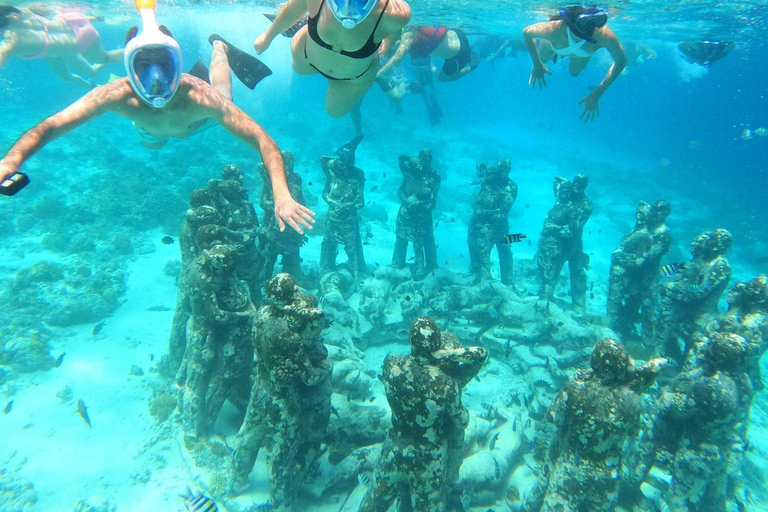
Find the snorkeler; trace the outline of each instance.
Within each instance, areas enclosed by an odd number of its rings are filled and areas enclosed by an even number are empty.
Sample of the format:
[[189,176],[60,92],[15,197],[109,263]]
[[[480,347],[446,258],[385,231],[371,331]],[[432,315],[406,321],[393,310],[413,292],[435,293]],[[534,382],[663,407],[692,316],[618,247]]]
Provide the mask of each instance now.
[[2,36],[0,43],[0,68],[13,56],[26,60],[44,59],[45,63],[61,78],[91,88],[92,84],[89,80],[96,76],[103,64],[120,62],[123,57],[123,49],[106,51],[102,45],[100,35],[90,22],[98,18],[87,17],[80,12],[72,10],[61,12],[52,20],[26,9],[0,4],[0,29]]
[[683,41],[678,44],[678,48],[687,62],[698,64],[705,67],[710,67],[713,62],[723,58],[733,49],[734,43],[732,42],[711,41],[689,42]]
[[384,74],[403,59],[406,53],[410,54],[412,65],[417,66],[422,65],[432,57],[444,59],[444,64],[438,75],[438,80],[446,82],[457,80],[477,68],[477,56],[473,55],[472,49],[466,35],[462,30],[439,27],[409,26],[402,34],[398,48],[392,58],[379,70],[379,74]]
[[128,43],[125,54],[125,64],[129,76],[96,88],[78,101],[29,130],[15,143],[0,162],[0,194],[13,195],[25,184],[26,176],[18,170],[24,162],[47,143],[109,111],[131,120],[143,143],[152,148],[162,147],[171,138],[186,138],[211,123],[218,122],[228,131],[258,151],[267,169],[274,194],[276,219],[281,230],[288,224],[299,233],[303,233],[299,224],[311,229],[314,212],[299,204],[291,197],[287,184],[282,156],[277,145],[264,129],[234,104],[231,99],[231,79],[227,56],[227,46],[220,40],[215,40],[210,72],[210,84],[194,76],[181,72],[182,58],[180,47],[167,30],[163,32],[155,21],[154,0],[137,0],[136,5],[142,17],[143,30]]
[[320,74],[330,81],[326,97],[326,110],[332,117],[342,117],[354,109],[352,117],[359,135],[359,102],[374,83],[379,65],[379,48],[387,36],[397,35],[410,19],[410,7],[403,0],[291,0],[285,4],[268,30],[255,40],[254,47],[259,55],[268,48],[276,36],[285,31],[309,13],[307,25],[301,28],[292,39],[293,70],[302,75]]
[[[579,101],[584,104],[584,109],[580,116],[587,122],[599,117],[598,102],[602,95],[621,73],[627,62],[626,54],[614,32],[606,26],[609,13],[603,9],[574,6],[559,10],[558,14],[550,17],[550,21],[539,23],[526,27],[523,33],[526,46],[533,60],[533,66],[529,80],[529,85],[542,87],[546,86],[545,74],[552,74],[543,63],[550,60],[556,61],[557,57],[569,57],[569,70],[572,76],[576,76],[586,67],[594,53],[601,48],[606,48],[610,53],[614,61],[601,83],[588,95]],[[536,39],[539,39],[538,49]]]

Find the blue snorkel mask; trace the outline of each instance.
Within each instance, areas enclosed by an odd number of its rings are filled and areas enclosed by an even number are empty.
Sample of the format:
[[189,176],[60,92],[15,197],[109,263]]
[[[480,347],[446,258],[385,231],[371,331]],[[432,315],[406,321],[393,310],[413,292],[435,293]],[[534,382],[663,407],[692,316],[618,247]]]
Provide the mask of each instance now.
[[180,47],[165,27],[158,26],[155,19],[154,6],[153,2],[145,0],[136,2],[142,18],[142,29],[138,36],[132,38],[127,42],[124,54],[124,61],[129,80],[134,91],[141,100],[157,109],[164,107],[171,99],[178,88],[181,79],[182,59]]
[[558,16],[550,19],[562,19],[576,36],[591,43],[597,42],[593,35],[595,30],[606,25],[609,12],[605,9],[593,7],[585,8],[571,7],[566,9],[561,9]]
[[342,25],[345,29],[351,29],[364,20],[372,11],[378,0],[326,0],[334,16]]

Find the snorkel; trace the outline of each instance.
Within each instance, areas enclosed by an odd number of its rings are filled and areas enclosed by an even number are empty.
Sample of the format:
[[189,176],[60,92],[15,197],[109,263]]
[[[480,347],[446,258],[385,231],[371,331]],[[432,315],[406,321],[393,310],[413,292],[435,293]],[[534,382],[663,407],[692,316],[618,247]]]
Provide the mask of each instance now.
[[593,7],[585,8],[578,6],[560,9],[557,15],[550,18],[552,20],[563,20],[574,35],[593,44],[597,42],[593,36],[594,32],[597,28],[602,28],[607,23],[608,17],[608,11],[604,9]]
[[141,32],[127,42],[124,54],[124,62],[131,85],[134,91],[141,100],[156,109],[163,108],[174,95],[181,79],[182,57],[179,45],[169,34],[163,33],[156,20],[154,0],[135,0],[135,5],[142,19]]
[[351,29],[364,20],[372,11],[378,0],[328,0],[329,7],[334,16],[342,25],[346,29]]

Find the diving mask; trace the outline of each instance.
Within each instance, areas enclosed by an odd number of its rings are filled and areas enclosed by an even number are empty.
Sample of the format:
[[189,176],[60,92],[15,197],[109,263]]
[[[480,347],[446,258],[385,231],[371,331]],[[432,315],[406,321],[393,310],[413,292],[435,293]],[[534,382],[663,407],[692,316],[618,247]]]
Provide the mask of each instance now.
[[592,8],[588,8],[581,13],[572,21],[571,28],[576,35],[592,43],[597,42],[592,36],[595,30],[606,25],[608,18],[608,12],[604,9]]
[[155,108],[163,108],[173,96],[178,88],[181,79],[182,59],[180,47],[167,30],[156,24],[154,5],[150,7],[139,6],[137,2],[142,19],[142,31],[127,42],[124,54],[124,61],[128,76],[132,87],[141,100]]
[[378,0],[326,0],[334,16],[342,25],[345,29],[351,29],[364,20],[372,11]]

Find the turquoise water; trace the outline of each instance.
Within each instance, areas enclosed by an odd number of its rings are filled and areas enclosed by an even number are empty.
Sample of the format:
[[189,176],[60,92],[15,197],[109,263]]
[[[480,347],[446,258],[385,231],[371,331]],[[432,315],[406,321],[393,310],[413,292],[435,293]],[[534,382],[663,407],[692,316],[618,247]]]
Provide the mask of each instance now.
[[[239,164],[257,212],[262,185],[258,155],[219,126],[156,151],[141,147],[128,121],[108,113],[40,149],[22,168],[33,182],[15,197],[0,199],[0,296],[4,306],[0,332],[0,402],[14,401],[8,413],[0,416],[0,511],[138,510],[183,511],[178,495],[189,485],[213,496],[221,510],[250,510],[269,499],[266,463],[261,457],[251,478],[253,493],[237,499],[220,492],[224,462],[195,459],[180,442],[179,412],[162,419],[150,410],[157,397],[177,396],[172,377],[163,366],[176,302],[179,246],[162,244],[163,235],[177,239],[193,190],[220,176],[224,164]],[[571,77],[564,61],[551,66],[546,90],[531,90],[527,83],[531,65],[527,53],[482,64],[458,82],[435,84],[444,115],[441,125],[430,126],[421,97],[407,94],[398,113],[375,84],[362,105],[364,138],[355,164],[366,173],[366,206],[360,213],[368,270],[386,267],[391,261],[401,177],[396,158],[430,148],[443,181],[433,216],[439,266],[460,277],[468,272],[467,230],[475,196],[476,164],[509,159],[520,192],[509,216],[511,232],[527,233],[534,243],[515,246],[514,284],[524,305],[539,293],[534,257],[542,224],[553,203],[552,178],[587,173],[594,211],[584,231],[584,251],[591,256],[586,314],[595,341],[609,332],[603,325],[611,253],[632,229],[637,201],[668,200],[672,245],[663,263],[689,260],[689,243],[700,233],[722,227],[733,234],[731,285],[766,272],[768,251],[766,220],[768,138],[754,133],[768,126],[767,3],[679,2],[612,3],[609,25],[623,42],[649,45],[659,57],[629,67],[601,98],[599,120],[585,125],[578,102],[603,78],[611,59],[601,50],[579,77]],[[501,477],[481,480],[489,443],[505,417],[532,418],[525,439],[530,442],[546,415],[528,414],[524,405],[508,405],[509,392],[533,390],[542,378],[554,384],[541,393],[540,407],[548,406],[565,382],[540,373],[557,345],[541,347],[494,297],[487,301],[502,313],[490,320],[469,307],[456,309],[454,318],[441,318],[426,299],[419,309],[405,306],[401,297],[421,289],[417,281],[393,285],[382,326],[363,316],[343,333],[337,324],[325,342],[333,347],[337,336],[355,346],[353,362],[370,373],[370,388],[354,399],[366,406],[370,397],[383,416],[376,428],[389,429],[389,408],[377,376],[386,353],[408,353],[406,329],[419,314],[434,315],[466,345],[484,345],[491,354],[481,373],[464,388],[464,404],[471,414],[465,454],[475,472],[464,476],[471,510],[523,510],[527,500],[514,498],[533,492],[532,450],[507,448]],[[320,195],[325,179],[318,161],[355,136],[349,118],[333,119],[324,112],[325,78],[299,76],[291,70],[289,40],[280,36],[261,58],[275,72],[251,91],[234,81],[234,102],[264,127],[282,149],[293,152],[308,206],[319,215],[301,255],[308,274],[317,276],[326,206]],[[277,8],[268,2],[165,2],[157,14],[181,44],[187,69],[196,59],[210,60],[209,34],[216,31],[247,52],[269,23],[261,14]],[[5,152],[24,131],[78,99],[85,90],[59,81],[43,62],[13,59],[0,70],[0,146]],[[547,3],[476,0],[452,1],[412,1],[413,23],[461,26],[473,42],[489,36],[512,37],[558,7]],[[750,448],[739,462],[735,480],[747,487],[748,511],[768,510],[765,482],[768,409],[762,392],[755,395],[749,422]],[[364,489],[355,473],[324,463],[293,510],[355,510]],[[80,2],[105,20],[97,25],[106,49],[122,46],[126,30],[138,21],[130,2]],[[686,62],[676,47],[681,40],[735,41],[735,50],[708,68]],[[571,337],[577,337],[566,277],[561,277],[555,314]],[[220,446],[230,443],[238,427],[238,408],[229,404],[222,413],[212,438]],[[662,510],[632,489],[622,497],[622,510]],[[557,362],[568,377],[587,362],[585,358]],[[644,397],[648,412],[669,383],[668,378]],[[727,508],[668,505],[670,510],[739,510],[731,500]],[[121,64],[104,68],[96,82],[125,73]],[[78,399],[88,405],[91,428],[76,413]],[[345,430],[345,418],[332,416],[332,431]],[[359,291],[346,299],[357,316]],[[306,289],[319,296],[317,278]],[[347,392],[335,388],[334,405]],[[493,277],[500,277],[493,252]],[[639,361],[649,357],[628,348]],[[346,381],[335,373],[333,386]]]

